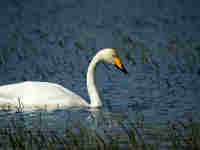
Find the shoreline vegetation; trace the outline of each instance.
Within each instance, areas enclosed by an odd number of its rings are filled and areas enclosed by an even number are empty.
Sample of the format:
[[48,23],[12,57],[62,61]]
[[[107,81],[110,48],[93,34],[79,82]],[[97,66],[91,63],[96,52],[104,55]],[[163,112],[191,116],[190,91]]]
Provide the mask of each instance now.
[[[101,128],[101,132],[96,128],[90,128],[81,121],[74,122],[72,119],[66,120],[70,123],[61,131],[44,127],[44,126],[38,124],[38,127],[31,128],[20,124],[16,117],[17,115],[9,120],[8,121],[10,125],[7,127],[0,128],[0,149],[11,150],[9,149],[22,150],[36,150],[40,149],[55,150],[78,150],[87,149],[112,150],[110,149],[119,150],[126,150],[130,149],[139,150],[155,150],[159,149],[174,150],[178,149],[185,150],[200,150],[200,122],[193,119],[192,114],[181,120],[177,120],[169,121],[162,127],[155,127],[154,125],[144,124],[145,120],[144,116],[140,115],[133,120],[127,119],[126,122],[119,116],[115,119],[115,124],[117,123],[118,127],[117,131],[108,130],[106,126]],[[101,124],[107,124],[107,118],[101,114],[103,119]],[[23,108],[19,108],[15,113],[24,113]],[[6,111],[5,109],[0,111]]]

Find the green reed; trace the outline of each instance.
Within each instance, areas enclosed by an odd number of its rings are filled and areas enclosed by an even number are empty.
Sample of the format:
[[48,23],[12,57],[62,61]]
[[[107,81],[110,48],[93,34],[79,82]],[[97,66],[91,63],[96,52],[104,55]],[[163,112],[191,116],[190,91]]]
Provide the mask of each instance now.
[[[62,133],[58,133],[58,131],[49,129],[42,128],[39,125],[38,128],[32,128],[24,126],[20,126],[17,122],[16,118],[12,118],[10,121],[12,126],[0,129],[0,149],[30,150],[46,149],[49,150],[80,150],[96,149],[103,150],[112,150],[110,149],[119,150],[129,149],[140,150],[155,150],[163,148],[166,149],[196,150],[200,149],[200,125],[199,121],[194,121],[191,116],[188,120],[188,118],[184,121],[170,121],[166,123],[165,127],[160,129],[155,127],[152,125],[148,125],[144,123],[145,118],[136,118],[136,120],[128,120],[128,123],[124,123],[123,119],[118,117],[116,120],[120,128],[122,129],[120,133],[114,133],[103,128],[105,135],[100,134],[97,130],[91,129],[84,125],[80,122],[70,122],[71,126],[66,127]],[[106,122],[106,119],[102,120]]]

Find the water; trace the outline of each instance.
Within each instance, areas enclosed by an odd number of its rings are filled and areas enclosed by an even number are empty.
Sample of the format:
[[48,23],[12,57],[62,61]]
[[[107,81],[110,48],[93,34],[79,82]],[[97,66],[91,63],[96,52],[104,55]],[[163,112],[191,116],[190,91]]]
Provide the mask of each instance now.
[[[111,118],[122,113],[124,120],[135,118],[135,112],[140,112],[144,114],[145,122],[166,122],[169,120],[182,119],[189,113],[199,114],[200,82],[198,72],[199,64],[199,60],[190,63],[192,67],[187,67],[180,51],[173,55],[169,51],[169,38],[177,39],[179,46],[189,39],[191,43],[198,43],[199,37],[200,17],[198,12],[200,5],[184,1],[162,2],[154,0],[147,3],[140,0],[123,2],[109,1],[103,1],[83,2],[70,0],[66,1],[58,0],[60,1],[10,1],[3,2],[0,11],[1,16],[0,31],[2,40],[0,42],[2,56],[0,69],[1,77],[0,81],[1,85],[20,81],[31,80],[55,82],[62,85],[85,98],[89,102],[85,82],[85,77],[88,64],[92,57],[100,48],[109,47],[116,47],[129,73],[127,76],[108,65],[99,65],[97,72],[97,85],[104,106],[98,110],[82,109],[39,110],[35,111],[20,113],[16,113],[12,111],[0,111],[1,127],[8,127],[12,118],[17,118],[21,125],[33,128],[38,126],[56,129],[62,129],[69,124],[71,120],[81,121],[93,128],[105,127],[99,114],[103,113],[106,117]],[[151,58],[147,64],[141,64],[141,58],[142,44],[137,44],[143,42],[145,47],[152,50],[152,56],[149,51],[144,51]],[[159,72],[154,67],[154,63],[159,65]],[[135,42],[129,42],[129,38]],[[113,123],[110,127],[114,129]],[[170,65],[172,69],[168,69]]]

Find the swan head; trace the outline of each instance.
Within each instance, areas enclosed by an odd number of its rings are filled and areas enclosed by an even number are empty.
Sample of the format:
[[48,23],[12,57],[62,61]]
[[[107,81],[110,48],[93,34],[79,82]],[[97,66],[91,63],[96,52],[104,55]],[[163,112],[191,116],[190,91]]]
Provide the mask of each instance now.
[[115,66],[116,68],[120,70],[126,74],[128,73],[121,61],[117,54],[116,49],[112,48],[107,48],[100,51],[100,56],[103,61],[109,64],[111,64]]

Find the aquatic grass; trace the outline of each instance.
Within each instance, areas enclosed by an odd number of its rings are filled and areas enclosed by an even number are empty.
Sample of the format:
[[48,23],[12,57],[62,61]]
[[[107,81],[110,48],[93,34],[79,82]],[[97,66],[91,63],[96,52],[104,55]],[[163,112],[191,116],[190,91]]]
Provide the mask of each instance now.
[[[163,66],[159,60],[159,56],[161,58],[162,52],[168,54],[162,56],[166,58],[169,57],[173,59],[167,62],[168,70],[171,72],[193,72],[191,73],[198,72],[197,66],[200,62],[199,41],[187,40],[180,40],[176,34],[177,33],[169,33],[169,34],[165,48],[161,47],[161,51],[159,48],[152,49],[144,41],[137,39],[132,34],[118,30],[112,33],[113,42],[112,43],[113,46],[121,51],[131,65],[140,64],[151,67],[153,71],[159,74],[160,70]],[[33,39],[21,31],[17,30],[9,34],[8,41],[8,47],[4,47],[0,48],[0,64],[4,65],[6,64],[15,57],[16,61],[20,61],[28,58],[32,56],[39,56],[43,54],[48,55],[50,54],[42,50],[36,46],[35,41],[37,44],[38,39]],[[93,33],[89,33],[83,32],[78,40],[74,41],[74,46],[78,55],[85,56],[88,61],[92,56],[93,56],[97,49],[96,44],[96,35]],[[48,38],[49,34],[47,32],[40,29],[34,29],[33,33],[40,37],[38,38],[49,45]],[[53,44],[61,48],[65,48],[65,41],[62,39],[56,39]],[[157,52],[160,55],[156,56]]]
[[130,35],[121,31],[117,31],[112,33],[113,41],[113,45],[122,51],[125,56],[130,64],[134,65],[137,64],[148,65],[151,69],[155,71],[159,74],[160,70],[160,65],[157,61],[153,56],[156,50],[150,48],[146,45],[144,41],[132,38],[132,35]]
[[33,32],[37,34],[37,36],[38,34],[40,39],[44,39],[48,38],[49,34],[48,33],[44,31],[39,28],[35,28],[34,30],[33,28]]
[[4,65],[7,64],[7,63],[9,60],[10,55],[14,53],[16,51],[12,48],[0,48],[0,64]]
[[184,122],[182,121],[177,121],[169,122],[169,134],[170,144],[171,142],[170,147],[172,149],[185,149],[196,150],[200,149],[200,124],[198,121],[194,121],[191,117],[190,119],[186,119],[188,120]]
[[39,49],[35,47],[34,40],[33,40],[29,37],[25,35],[22,31],[16,31],[11,33],[8,36],[8,45],[9,46],[0,48],[0,64],[4,65],[6,64],[15,57],[16,60],[19,60],[24,59],[30,56],[36,56],[40,55],[40,51]]
[[[146,42],[136,38],[134,35],[120,30],[117,30],[112,33],[113,43],[113,47],[117,47],[116,48],[121,50],[127,59],[130,64],[142,64],[142,65],[151,67],[151,68],[154,72],[155,70],[158,77],[161,72],[161,68],[165,67],[165,64],[167,64],[167,68],[170,73],[178,73],[176,72],[185,73],[191,73],[200,72],[198,68],[198,64],[200,63],[199,41],[189,40],[181,40],[176,33],[170,33],[168,34],[168,38],[165,44],[162,44],[161,47],[150,48],[146,43]],[[166,61],[162,61],[162,57],[164,60]],[[163,64],[161,63],[164,62]]]
[[58,45],[60,48],[64,48],[65,47],[65,43],[63,39],[59,39],[61,40],[58,40]]
[[[50,150],[55,149],[62,150],[66,149],[75,150],[97,149],[102,150],[112,150],[110,149],[119,150],[127,149],[142,150],[154,150],[159,149],[165,145],[164,149],[185,149],[196,150],[200,148],[200,123],[191,119],[186,120],[188,121],[169,121],[167,125],[164,129],[160,130],[157,129],[152,126],[146,126],[144,122],[144,118],[140,115],[134,120],[129,120],[125,124],[122,118],[118,118],[118,122],[123,132],[117,135],[109,132],[105,129],[104,135],[100,134],[95,130],[89,128],[81,123],[80,121],[76,122],[72,122],[71,126],[66,127],[62,134],[54,130],[46,128],[42,128],[38,126],[38,128],[31,128],[24,126],[22,128],[15,118],[12,118],[11,123],[11,127],[7,128],[0,128],[0,149],[21,149],[25,150],[46,149]],[[106,116],[104,119],[106,120]]]
[[185,40],[181,40],[175,33],[171,33],[168,38],[167,45],[167,49],[170,56],[174,58],[176,62],[177,63],[173,65],[176,67],[177,71],[179,71],[183,73],[187,72],[194,73],[197,71],[196,69],[199,63],[200,63],[200,59],[198,49],[199,41],[191,40],[192,39]]
[[119,125],[120,123],[121,127],[125,132],[128,138],[129,143],[129,147],[132,149],[139,150],[141,149],[144,150],[154,149],[156,147],[155,143],[148,142],[148,140],[145,140],[145,128],[143,115],[139,114],[136,114],[137,119],[133,120],[128,119],[128,124],[125,125],[125,124],[120,121],[119,120]]
[[137,47],[139,41],[135,41],[131,39],[131,38],[128,34],[121,31],[122,30],[119,30],[112,32],[112,43],[113,47],[115,47],[121,51],[123,51],[124,54],[130,64],[136,64],[136,60],[134,52]]

